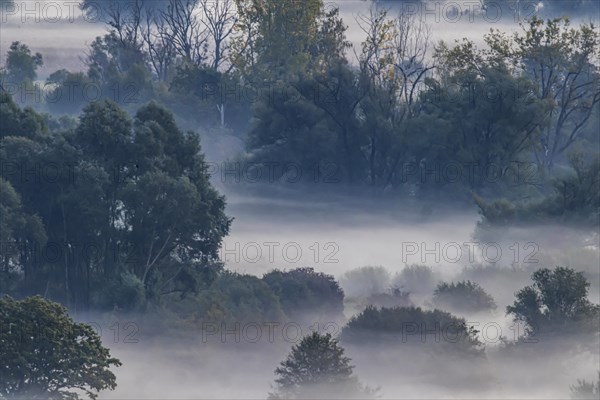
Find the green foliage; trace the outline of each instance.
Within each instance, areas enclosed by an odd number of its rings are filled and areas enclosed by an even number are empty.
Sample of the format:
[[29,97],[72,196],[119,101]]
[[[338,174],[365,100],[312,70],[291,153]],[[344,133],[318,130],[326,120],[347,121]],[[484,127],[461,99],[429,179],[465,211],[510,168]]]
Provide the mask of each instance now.
[[[541,133],[540,144],[536,152],[536,159],[544,166],[551,170],[559,157],[579,140],[584,133],[583,129],[590,120],[594,110],[600,102],[600,73],[596,62],[600,45],[600,36],[595,25],[590,22],[575,28],[571,27],[569,17],[564,17],[545,20],[534,16],[523,27],[523,32],[518,32],[507,46],[492,46],[492,51],[497,53],[497,57],[504,57],[511,62],[531,80],[535,87],[534,96],[544,104],[544,118],[548,121]],[[496,37],[500,34],[492,32],[488,40]]]
[[[214,276],[195,277],[200,281],[196,293],[187,292],[185,296],[166,295],[163,300],[163,307],[171,312],[179,318],[197,328],[201,327],[203,323],[219,323],[234,324],[240,322],[251,322],[255,323],[264,322],[282,321],[286,319],[278,298],[267,284],[257,277],[239,274],[228,271],[220,271]],[[210,267],[204,272],[212,272],[216,268]]]
[[441,344],[443,348],[457,350],[466,354],[477,355],[481,353],[481,344],[477,338],[477,332],[473,327],[469,327],[464,319],[456,317],[447,312],[439,310],[428,311],[417,307],[403,307],[383,308],[368,307],[358,315],[352,317],[342,332],[342,340],[358,344],[383,342],[387,345],[401,346],[407,343],[414,345],[422,344],[433,348]]
[[553,270],[545,268],[535,271],[532,276],[534,284],[526,287],[517,292],[515,302],[506,308],[507,314],[512,314],[516,320],[525,322],[529,327],[528,332],[550,333],[555,331],[567,333],[580,333],[597,332],[597,328],[600,321],[600,306],[590,303],[587,297],[588,289],[590,285],[583,273],[567,267],[557,267]]
[[575,155],[570,158],[571,170],[564,176],[553,179],[554,192],[540,199],[524,203],[514,203],[504,199],[499,200],[489,203],[475,193],[473,196],[483,218],[483,225],[501,225],[537,222],[542,223],[553,221],[559,221],[565,223],[595,226],[600,222],[600,158],[597,154],[591,160],[587,161],[579,155]]
[[0,371],[0,396],[8,398],[31,398],[80,399],[79,394],[74,389],[82,391],[94,400],[97,396],[97,392],[108,389],[113,390],[116,386],[116,378],[109,368],[121,365],[120,361],[111,357],[108,349],[103,347],[99,337],[89,325],[74,322],[68,315],[64,307],[39,297],[32,297],[19,301],[4,296],[0,301],[0,361],[3,367]]
[[8,93],[0,92],[0,119],[2,122],[2,130],[0,133],[0,138],[11,136],[25,137],[31,139],[36,138],[47,133],[47,128],[43,121],[42,117],[29,108],[23,110],[16,104]]
[[345,351],[330,334],[321,335],[317,331],[304,337],[299,344],[293,347],[291,352],[275,371],[276,377],[276,392],[270,394],[269,398],[276,399],[306,399],[313,398],[317,399],[330,398],[368,398],[373,396],[374,392],[368,388],[362,386],[353,374],[353,367],[350,363],[351,359],[344,355]]
[[46,85],[51,88],[48,94],[45,95],[49,112],[57,114],[79,114],[92,96],[95,90],[99,92],[103,89],[95,82],[82,72],[70,72],[65,69],[61,69],[51,74],[46,81]]
[[454,311],[471,313],[475,312],[490,311],[495,309],[496,305],[493,298],[477,283],[469,281],[463,281],[455,283],[440,283],[434,291],[433,301],[437,308],[447,308]]
[[180,115],[186,115],[187,119],[193,118],[194,123],[207,127],[231,128],[235,132],[246,131],[248,122],[252,115],[251,111],[252,95],[257,89],[253,87],[244,87],[237,76],[233,73],[223,73],[206,66],[184,65],[177,68],[176,73],[170,83],[171,93],[175,95],[173,99],[174,105]]
[[288,271],[274,270],[264,275],[262,279],[273,291],[279,298],[283,309],[287,316],[301,322],[306,319],[310,322],[314,322],[311,318],[330,321],[342,317],[344,293],[335,280],[333,276],[315,272],[313,268],[300,268]]
[[329,60],[338,57],[348,46],[343,35],[345,28],[339,19],[337,10],[325,10],[323,0],[311,0],[301,3],[290,0],[269,0],[262,2],[251,0],[235,0],[240,17],[239,26],[247,31],[247,43],[242,39],[234,42],[236,67],[254,82],[273,81],[293,82],[299,77],[320,67]]
[[244,275],[228,272],[223,272],[219,278],[211,285],[209,291],[202,294],[203,298],[209,301],[224,313],[222,320],[231,321],[279,321],[283,318],[283,314],[279,299],[269,286],[269,285],[254,276]]
[[131,272],[122,272],[116,279],[112,279],[108,282],[98,282],[97,286],[92,288],[91,299],[91,304],[93,308],[106,311],[120,310],[125,311],[143,311],[146,303],[146,294],[144,285],[140,279]]
[[12,42],[7,53],[6,58],[4,82],[3,84],[8,84],[17,85],[26,84],[31,85],[37,77],[37,69],[43,65],[43,56],[39,53],[32,54],[28,46],[17,41],[14,42]]
[[[14,273],[22,277],[13,285],[20,294],[51,293],[67,305],[86,308],[92,303],[104,308],[139,309],[147,300],[158,302],[164,293],[183,290],[196,291],[196,286],[182,283],[184,275],[193,276],[197,265],[211,265],[216,256],[222,238],[227,234],[231,220],[224,214],[225,200],[210,184],[208,170],[197,135],[179,130],[171,113],[154,103],[141,107],[133,120],[114,102],[104,100],[86,105],[75,129],[47,131],[42,118],[33,111],[22,111],[3,94],[2,117],[6,115],[12,129],[1,140],[0,153],[2,160],[14,168],[3,169],[4,178],[21,198],[22,210],[12,202],[5,224],[20,247],[20,258],[11,264]],[[43,234],[60,257],[36,257],[36,252],[45,254]],[[10,220],[23,220],[27,214],[31,224],[21,224],[17,236]],[[35,171],[31,179],[25,179],[24,171]],[[34,236],[36,217],[40,223]],[[52,175],[46,176],[42,172],[51,169]],[[140,293],[139,282],[145,287]]]

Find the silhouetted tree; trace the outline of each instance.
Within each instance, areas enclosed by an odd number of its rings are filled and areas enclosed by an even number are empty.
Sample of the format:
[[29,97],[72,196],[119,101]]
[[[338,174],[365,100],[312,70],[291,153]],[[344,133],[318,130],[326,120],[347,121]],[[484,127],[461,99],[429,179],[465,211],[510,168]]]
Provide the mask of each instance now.
[[344,350],[330,334],[321,335],[317,331],[304,337],[299,344],[293,347],[291,352],[275,371],[276,376],[276,392],[269,395],[271,399],[345,398],[366,398],[372,396],[373,391],[361,385],[358,380],[353,374],[353,367],[350,363],[351,359],[344,355]]
[[589,302],[587,295],[590,284],[582,272],[577,272],[571,268],[558,266],[553,270],[546,268],[535,271],[531,277],[535,284],[526,287],[517,292],[515,302],[506,308],[507,313],[513,315],[516,320],[525,322],[528,326],[528,332],[535,330],[542,333],[555,330],[575,332],[597,332],[600,313],[600,307]]
[[77,400],[80,396],[75,390],[83,391],[86,395],[93,399],[97,398],[97,392],[108,389],[113,390],[116,386],[116,377],[108,368],[121,365],[119,360],[111,357],[108,349],[102,346],[100,338],[89,325],[74,322],[68,315],[66,309],[60,305],[46,300],[40,297],[32,297],[19,301],[4,296],[0,301],[0,364],[0,398],[43,398]]

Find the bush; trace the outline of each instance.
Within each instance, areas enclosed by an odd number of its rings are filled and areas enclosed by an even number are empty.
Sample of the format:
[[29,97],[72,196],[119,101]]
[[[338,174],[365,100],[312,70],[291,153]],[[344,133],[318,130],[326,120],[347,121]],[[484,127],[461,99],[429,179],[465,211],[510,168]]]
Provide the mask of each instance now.
[[367,305],[370,305],[376,307],[394,307],[398,306],[405,307],[413,305],[410,299],[410,293],[402,291],[397,288],[393,288],[389,290],[389,293],[380,293],[369,296],[366,300]]
[[315,272],[313,268],[301,268],[288,271],[274,270],[264,275],[262,279],[278,297],[284,312],[289,317],[302,322],[316,322],[311,318],[316,318],[320,320],[336,320],[343,317],[344,302],[344,293],[335,280],[333,276]]
[[146,305],[146,293],[144,285],[137,276],[130,272],[123,272],[117,278],[106,283],[97,285],[97,291],[92,292],[91,299],[92,306],[101,310],[109,310],[138,311],[144,309]]
[[340,279],[340,284],[343,289],[346,296],[354,298],[357,297],[365,297],[386,292],[390,285],[390,274],[384,267],[367,266],[347,271]]
[[226,271],[211,285],[210,289],[204,292],[199,296],[201,303],[212,306],[207,311],[213,311],[213,315],[208,315],[214,318],[215,307],[223,313],[223,321],[282,321],[284,317],[280,301],[276,294],[265,282],[254,276],[235,273]]
[[407,266],[399,273],[397,273],[393,280],[393,285],[411,293],[421,294],[425,294],[429,295],[435,286],[438,279],[432,268],[424,265],[410,265],[412,266]]
[[475,194],[473,196],[483,218],[481,225],[497,225],[520,224],[534,222],[538,223],[553,222],[576,224],[584,224],[597,227],[600,222],[600,156],[595,156],[591,161],[586,162],[581,155],[575,155],[570,157],[571,172],[565,176],[555,178],[553,182],[554,192],[542,198],[524,203],[512,203],[506,200],[499,200],[489,203]]
[[469,281],[464,281],[456,283],[440,283],[435,290],[433,298],[433,302],[436,307],[449,309],[454,311],[474,313],[472,312],[490,311],[495,309],[496,305],[493,298],[477,283]]
[[444,347],[463,350],[473,354],[479,354],[481,350],[481,344],[477,338],[477,332],[473,327],[469,327],[464,319],[456,317],[447,312],[439,310],[424,310],[418,307],[405,307],[383,308],[368,307],[360,314],[351,318],[347,325],[342,329],[342,341],[361,343],[369,342],[373,343],[386,342],[398,345],[409,343],[414,344],[427,344],[432,347],[440,344]]

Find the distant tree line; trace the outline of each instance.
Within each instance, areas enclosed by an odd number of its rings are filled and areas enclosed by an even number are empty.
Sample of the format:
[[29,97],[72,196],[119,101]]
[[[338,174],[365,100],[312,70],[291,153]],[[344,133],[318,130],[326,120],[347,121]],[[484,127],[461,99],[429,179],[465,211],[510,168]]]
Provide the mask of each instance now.
[[[584,168],[591,166],[600,143],[594,128],[600,123],[600,79],[597,62],[599,38],[593,23],[572,27],[567,17],[545,20],[532,16],[514,36],[494,30],[485,36],[483,49],[466,39],[453,44],[430,42],[430,27],[417,16],[374,7],[356,20],[365,35],[360,49],[353,49],[346,37],[346,25],[336,8],[326,8],[322,0],[300,2],[293,0],[220,0],[216,1],[176,0],[160,3],[137,0],[124,5],[116,0],[102,3],[101,14],[109,32],[93,42],[87,55],[85,72],[57,71],[47,79],[45,98],[54,99],[41,107],[55,113],[78,114],[87,103],[84,86],[92,83],[102,97],[113,98],[134,115],[138,105],[152,99],[173,110],[181,126],[233,133],[246,141],[248,163],[294,163],[305,171],[335,164],[336,183],[396,189],[406,194],[441,196],[450,193],[467,200],[469,190],[492,199],[501,195],[513,200],[548,196],[550,178],[564,170],[575,176],[567,157],[577,152]],[[5,82],[30,85],[43,58],[16,42],[9,50],[3,76]],[[98,12],[96,2],[82,2],[84,12]]]

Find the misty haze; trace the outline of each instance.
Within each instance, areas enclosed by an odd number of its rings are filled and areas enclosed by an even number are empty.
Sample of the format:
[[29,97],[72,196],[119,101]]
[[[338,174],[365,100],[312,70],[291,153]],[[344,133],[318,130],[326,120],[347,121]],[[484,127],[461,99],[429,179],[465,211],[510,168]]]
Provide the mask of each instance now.
[[600,29],[600,3],[595,0],[343,0],[331,2],[324,0],[0,0],[0,399],[600,399]]

